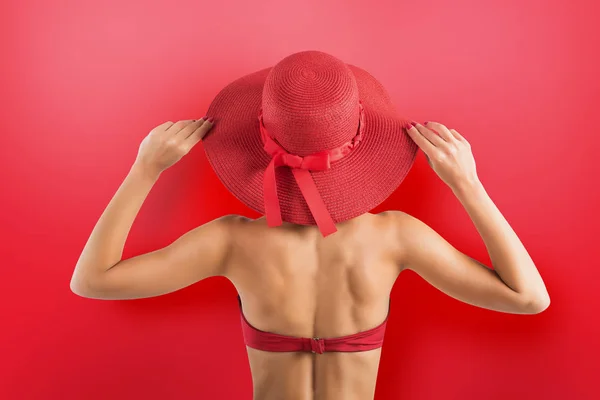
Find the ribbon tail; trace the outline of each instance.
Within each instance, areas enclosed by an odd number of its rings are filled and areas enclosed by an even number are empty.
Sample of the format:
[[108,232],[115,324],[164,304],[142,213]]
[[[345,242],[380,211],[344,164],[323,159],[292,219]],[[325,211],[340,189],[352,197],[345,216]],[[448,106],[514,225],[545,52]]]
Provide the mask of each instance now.
[[273,159],[267,167],[264,173],[263,187],[264,193],[263,191],[266,218],[268,227],[274,227],[282,224],[282,220],[279,201],[277,191],[275,167],[275,159]]
[[300,169],[293,168],[292,171],[297,183],[316,222],[323,236],[325,237],[337,231],[335,224],[328,211],[320,195],[312,177],[309,171]]

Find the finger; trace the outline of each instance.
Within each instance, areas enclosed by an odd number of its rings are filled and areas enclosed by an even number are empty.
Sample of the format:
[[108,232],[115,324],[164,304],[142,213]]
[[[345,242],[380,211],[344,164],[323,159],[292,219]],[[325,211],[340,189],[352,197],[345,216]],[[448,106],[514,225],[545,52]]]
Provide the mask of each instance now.
[[185,140],[186,139],[198,129],[202,124],[206,122],[203,118],[198,120],[191,120],[194,121],[190,123],[178,132],[176,133],[176,137],[181,140]]
[[428,139],[431,143],[437,147],[443,147],[446,145],[446,141],[441,137],[440,137],[438,133],[433,130],[422,125],[418,123],[416,123],[416,127],[423,136]]
[[152,129],[153,130],[149,133],[155,134],[158,132],[163,132],[165,131],[173,125],[173,123],[172,121],[168,121],[159,125]]
[[416,127],[411,124],[408,124],[405,129],[414,142],[419,146],[424,153],[430,157],[435,153],[436,149],[434,145],[428,140],[424,137]]
[[214,125],[214,121],[207,120],[199,127],[187,138],[185,142],[188,143],[189,146],[193,146],[203,139],[204,137],[213,126]]
[[168,128],[166,132],[170,134],[175,135],[189,124],[193,122],[194,120],[189,119],[191,120],[181,120],[176,122],[169,128]]
[[438,133],[440,137],[441,137],[446,141],[450,141],[454,139],[454,137],[451,133],[446,126],[437,122],[425,122],[424,125],[428,128],[433,130]]
[[467,142],[467,141],[460,133],[453,129],[450,129],[450,131],[454,136],[457,139],[461,141]]

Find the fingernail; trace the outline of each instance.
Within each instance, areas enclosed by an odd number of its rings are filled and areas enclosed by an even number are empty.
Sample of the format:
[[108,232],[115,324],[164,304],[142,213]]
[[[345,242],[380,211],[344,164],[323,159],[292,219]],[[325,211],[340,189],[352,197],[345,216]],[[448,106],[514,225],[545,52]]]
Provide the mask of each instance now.
[[212,123],[214,119],[215,118],[211,117],[210,118],[209,117],[207,121]]
[[424,124],[425,125],[429,123],[429,121],[425,121]]
[[205,116],[200,119],[205,120],[207,119],[207,116]]
[[416,127],[417,123],[416,121],[411,121],[411,125]]

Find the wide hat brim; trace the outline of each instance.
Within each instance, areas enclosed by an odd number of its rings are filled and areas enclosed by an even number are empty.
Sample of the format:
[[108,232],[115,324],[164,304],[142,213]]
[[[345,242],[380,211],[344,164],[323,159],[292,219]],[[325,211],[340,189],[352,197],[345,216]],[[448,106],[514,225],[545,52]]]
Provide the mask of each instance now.
[[[371,74],[361,68],[348,64],[356,79],[360,96],[364,109],[364,128],[363,139],[355,149],[341,159],[331,163],[331,168],[323,171],[312,171],[311,175],[333,221],[338,223],[368,212],[385,200],[402,182],[414,163],[418,147],[404,129],[408,121],[398,115],[386,90]],[[214,118],[214,126],[203,139],[203,145],[208,159],[217,176],[229,191],[244,204],[261,214],[265,212],[263,197],[263,176],[271,158],[263,148],[258,118],[265,80],[272,66],[237,79],[221,90],[210,104],[207,115]],[[287,222],[305,225],[314,225],[315,221],[289,167],[276,168],[276,178],[282,219]]]

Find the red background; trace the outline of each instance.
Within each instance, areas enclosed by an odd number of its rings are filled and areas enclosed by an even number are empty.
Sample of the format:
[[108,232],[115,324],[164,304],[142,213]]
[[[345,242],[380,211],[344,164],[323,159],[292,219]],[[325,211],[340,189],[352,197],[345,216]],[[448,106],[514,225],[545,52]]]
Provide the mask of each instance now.
[[[224,278],[214,278],[159,298],[123,301],[100,301],[80,298],[70,292],[68,280],[92,228],[127,173],[141,141],[151,128],[165,121],[202,117],[214,95],[234,78],[271,65],[292,52],[313,49],[325,51],[371,72],[386,86],[400,110],[412,119],[439,121],[459,130],[471,143],[482,183],[530,252],[546,283],[553,303],[545,313],[529,316],[498,313],[463,304],[437,291],[412,272],[405,272],[395,286],[376,392],[376,399],[598,399],[599,318],[597,245],[599,152],[598,105],[600,101],[598,3],[594,1],[330,1],[233,1],[203,3],[196,1],[3,1],[0,9],[1,73],[1,267],[0,399],[249,399],[253,388],[241,332],[234,287]],[[199,144],[189,155],[161,176],[135,222],[123,256],[127,257],[162,247],[188,230],[218,216],[230,213],[258,216],[234,199],[217,180]],[[375,211],[398,208],[423,219],[461,250],[489,265],[486,249],[464,209],[419,153],[415,166],[399,189]]]

